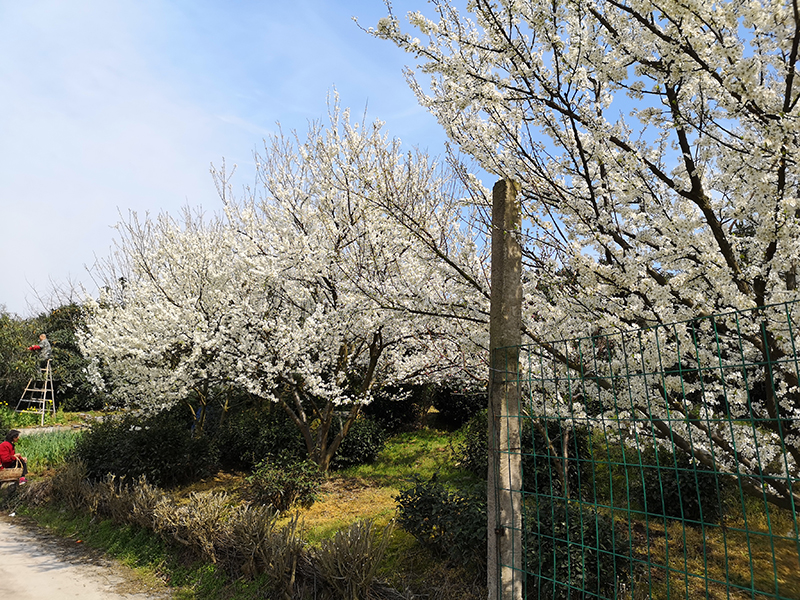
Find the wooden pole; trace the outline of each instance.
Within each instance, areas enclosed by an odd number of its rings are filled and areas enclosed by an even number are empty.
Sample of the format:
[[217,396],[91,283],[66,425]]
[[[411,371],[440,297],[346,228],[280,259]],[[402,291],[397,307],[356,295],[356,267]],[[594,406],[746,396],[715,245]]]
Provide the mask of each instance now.
[[519,347],[521,343],[521,316],[522,296],[521,273],[521,249],[517,236],[521,222],[517,183],[509,180],[499,180],[493,188],[490,334],[489,412],[488,424],[489,430],[488,511],[488,588],[490,600],[521,600],[524,586],[522,531],[522,494],[519,414],[520,410],[519,375]]

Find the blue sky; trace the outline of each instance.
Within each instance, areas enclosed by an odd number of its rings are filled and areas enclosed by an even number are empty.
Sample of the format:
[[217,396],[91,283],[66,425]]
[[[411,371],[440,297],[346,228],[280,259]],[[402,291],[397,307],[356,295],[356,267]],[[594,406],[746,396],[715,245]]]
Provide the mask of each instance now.
[[[214,212],[220,207],[209,169],[210,164],[238,164],[236,184],[251,181],[252,153],[280,121],[283,129],[305,131],[309,120],[325,118],[327,95],[335,86],[342,104],[360,116],[366,108],[368,119],[383,119],[389,134],[440,155],[445,137],[433,118],[418,106],[401,73],[412,58],[391,44],[368,36],[351,19],[355,15],[363,26],[374,25],[387,12],[382,0],[213,1],[209,0],[0,0],[0,249],[0,305],[23,317],[42,310],[36,292],[47,300],[53,287],[81,283],[93,289],[86,268],[109,252],[116,222],[130,210],[143,213],[176,212],[185,204]],[[394,14],[426,9],[426,0],[394,0]]]

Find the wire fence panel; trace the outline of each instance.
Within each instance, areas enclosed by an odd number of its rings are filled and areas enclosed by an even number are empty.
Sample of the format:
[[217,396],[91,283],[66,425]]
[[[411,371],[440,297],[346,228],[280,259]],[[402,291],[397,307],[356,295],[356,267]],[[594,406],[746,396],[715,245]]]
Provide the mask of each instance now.
[[676,324],[626,332],[599,332],[592,336],[522,348],[519,385],[524,404],[521,428],[523,564],[527,598],[727,598],[800,599],[800,543],[796,510],[800,502],[800,367],[795,344],[800,304],[792,303],[710,316]]

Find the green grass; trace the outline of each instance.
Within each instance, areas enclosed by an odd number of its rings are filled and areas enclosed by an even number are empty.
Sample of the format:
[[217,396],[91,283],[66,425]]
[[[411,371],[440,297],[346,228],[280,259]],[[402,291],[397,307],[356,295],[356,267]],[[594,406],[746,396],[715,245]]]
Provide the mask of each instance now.
[[336,476],[364,480],[373,485],[387,487],[399,487],[416,478],[429,479],[436,475],[438,480],[446,484],[459,485],[478,482],[479,480],[464,470],[456,467],[453,463],[451,440],[455,434],[433,429],[417,431],[399,434],[389,439],[374,463],[351,467],[338,472]]
[[76,443],[81,432],[69,430],[56,431],[22,435],[16,445],[17,452],[28,458],[28,470],[34,475],[55,468],[64,462]]

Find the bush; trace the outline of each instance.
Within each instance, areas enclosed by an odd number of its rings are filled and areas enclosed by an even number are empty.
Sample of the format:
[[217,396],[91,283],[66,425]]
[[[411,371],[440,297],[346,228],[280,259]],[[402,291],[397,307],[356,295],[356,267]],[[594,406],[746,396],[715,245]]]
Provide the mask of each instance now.
[[284,526],[277,528],[279,513],[273,507],[248,505],[240,508],[235,512],[230,522],[227,545],[229,549],[227,560],[231,571],[253,578],[263,574],[267,576],[272,591],[276,592],[278,597],[292,596],[298,565],[303,555],[305,544],[300,536],[299,515],[295,514]]
[[[351,466],[373,462],[385,445],[386,435],[384,431],[376,421],[370,418],[360,418],[353,422],[347,434],[341,443],[331,463],[332,469],[339,469]],[[338,422],[329,435],[329,443],[340,429]]]
[[474,392],[466,391],[458,391],[445,387],[438,387],[433,397],[433,406],[439,413],[439,419],[442,424],[456,428],[461,426],[479,412],[486,409],[488,405],[488,398],[485,391]]
[[154,529],[163,536],[178,542],[213,563],[217,562],[218,551],[223,544],[228,523],[236,510],[229,504],[227,494],[214,492],[198,493],[192,492],[187,504],[177,506],[165,499],[156,505],[153,514]]
[[611,518],[588,507],[567,503],[560,499],[540,499],[538,504],[526,510],[524,545],[526,549],[527,597],[555,599],[614,598],[618,582],[624,581],[628,572],[627,546],[624,528],[615,529]]
[[390,386],[378,391],[371,402],[363,407],[363,414],[377,422],[387,434],[392,434],[414,430],[419,427],[432,402],[433,388],[429,385],[404,385],[400,386]]
[[457,466],[464,469],[485,480],[488,472],[488,433],[487,410],[482,410],[476,414],[461,428],[456,442],[452,443],[454,460]]
[[[563,483],[559,478],[543,430],[545,426],[551,446],[561,450],[563,437],[568,432],[567,446],[569,454],[567,472],[571,498],[579,495],[579,485],[590,481],[591,464],[588,447],[589,431],[584,428],[571,428],[556,420],[547,421],[544,426],[533,422],[528,418],[523,418],[521,436],[523,483],[525,492],[535,492],[547,494],[564,494]],[[453,446],[456,464],[483,479],[487,478],[488,460],[488,434],[487,411],[483,410],[474,415],[460,430],[460,438]]]
[[267,459],[258,464],[254,473],[247,478],[248,486],[247,495],[256,503],[270,505],[280,511],[288,510],[292,505],[297,504],[307,508],[316,501],[323,478],[318,465],[309,460],[301,461],[292,461],[284,459]]
[[418,481],[398,494],[395,498],[398,504],[398,524],[422,544],[445,556],[453,563],[481,571],[485,570],[487,545],[487,504],[484,490],[469,492],[451,491],[434,479],[427,481]]
[[129,414],[119,418],[108,417],[101,422],[95,423],[89,431],[83,434],[76,444],[74,458],[85,463],[89,479],[99,481],[110,473],[126,481],[133,481],[144,475],[151,484],[161,487],[167,487],[195,480],[210,473],[216,465],[216,456],[207,439],[201,436],[193,438],[188,425],[177,409],[146,417],[139,417]]
[[356,522],[348,528],[336,532],[334,538],[323,541],[315,554],[316,564],[326,584],[335,591],[336,597],[346,600],[360,600],[370,597],[370,593],[377,570],[386,552],[392,528],[391,522],[380,534],[375,529],[374,522],[370,520]]
[[225,466],[250,470],[257,464],[268,457],[281,454],[299,460],[307,456],[307,451],[301,435],[297,427],[281,407],[271,403],[263,403],[256,406],[251,406],[239,411],[229,414],[219,427],[214,437],[214,443],[219,453],[221,463]]
[[730,478],[721,476],[711,469],[700,464],[693,464],[689,456],[684,453],[674,454],[665,449],[647,448],[641,452],[642,467],[639,474],[636,467],[630,481],[635,482],[630,494],[634,501],[638,500],[648,514],[706,523],[718,523],[724,513],[725,500],[732,490],[733,483]]

